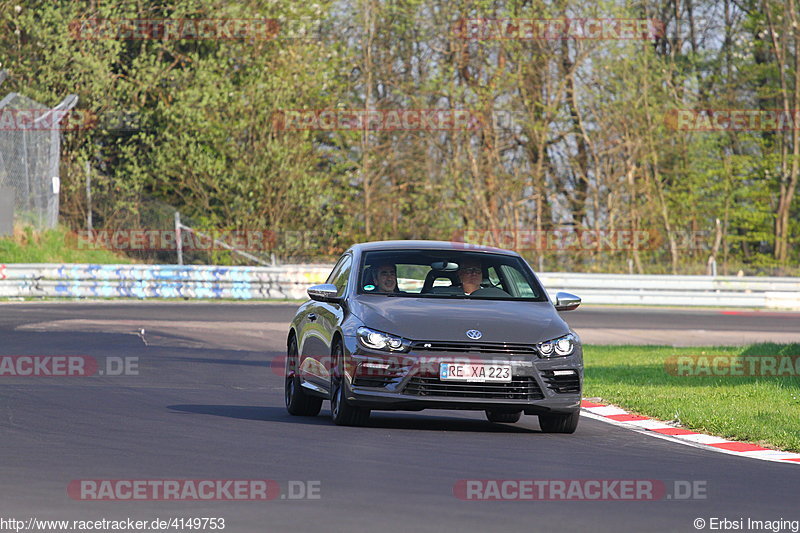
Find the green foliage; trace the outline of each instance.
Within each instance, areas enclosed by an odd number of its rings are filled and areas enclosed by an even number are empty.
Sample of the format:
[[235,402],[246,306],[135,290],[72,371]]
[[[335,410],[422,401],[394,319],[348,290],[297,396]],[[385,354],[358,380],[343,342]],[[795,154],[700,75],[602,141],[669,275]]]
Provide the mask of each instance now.
[[74,233],[63,227],[38,233],[33,231],[30,226],[15,232],[14,236],[0,238],[0,263],[81,263],[104,264],[124,264],[131,263],[131,259],[123,255],[106,250],[92,247],[86,243],[82,244]]
[[[722,273],[792,273],[800,259],[799,247],[790,245],[787,261],[775,259],[777,210],[785,188],[792,137],[776,132],[691,132],[670,128],[670,116],[678,109],[752,109],[781,107],[781,98],[795,90],[792,55],[779,64],[765,30],[768,24],[762,5],[778,15],[783,4],[778,0],[730,5],[734,15],[727,19],[717,2],[639,4],[468,0],[321,2],[154,0],[134,2],[0,2],[0,62],[11,74],[3,86],[52,106],[69,93],[79,95],[79,111],[102,118],[98,126],[63,134],[61,216],[67,226],[80,227],[86,215],[85,162],[91,165],[95,227],[105,228],[170,227],[170,210],[149,210],[152,203],[174,207],[198,229],[227,228],[319,232],[312,250],[274,249],[281,259],[299,256],[331,257],[357,240],[393,238],[449,239],[458,230],[545,230],[563,227],[649,230],[660,233],[664,244],[655,250],[584,253],[525,251],[536,263],[541,255],[546,269],[627,270],[629,259],[643,272],[703,273],[720,224],[722,236],[716,259]],[[304,24],[312,30],[306,37],[259,40],[154,40],[74,39],[69,24],[85,18],[251,19],[264,17]],[[296,109],[367,109],[463,109],[483,113],[501,110],[513,118],[498,129],[489,122],[469,131],[278,131],[274,113]],[[460,19],[500,19],[506,17],[557,19],[568,17],[659,18],[668,24],[665,37],[653,40],[468,40],[453,31]],[[789,243],[797,245],[800,235],[796,195],[790,206]],[[104,117],[131,116],[135,127],[120,130]],[[704,235],[700,246],[686,247],[686,234]],[[685,30],[688,19],[696,20],[693,34]],[[790,85],[781,87],[782,68]]]
[[665,421],[674,421],[687,428],[720,436],[728,439],[748,441],[785,450],[800,451],[800,379],[796,376],[735,377],[731,376],[680,376],[668,370],[668,359],[677,356],[702,356],[723,355],[746,356],[797,356],[800,352],[800,345],[767,343],[742,347],[710,347],[674,348],[663,346],[584,346],[584,354],[586,366],[584,396],[601,398],[605,402]]

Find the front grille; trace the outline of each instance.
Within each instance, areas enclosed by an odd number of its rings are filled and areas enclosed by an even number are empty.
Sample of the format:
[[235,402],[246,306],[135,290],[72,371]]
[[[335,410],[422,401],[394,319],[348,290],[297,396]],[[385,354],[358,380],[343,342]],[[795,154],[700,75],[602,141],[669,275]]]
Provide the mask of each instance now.
[[580,393],[580,381],[577,372],[573,372],[568,375],[563,375],[555,376],[553,370],[543,371],[542,376],[544,381],[548,387],[558,393]]
[[454,341],[450,342],[438,341],[416,341],[412,343],[412,350],[419,352],[448,352],[458,354],[478,353],[481,354],[504,354],[537,355],[538,353],[534,345],[502,343],[490,343],[462,342]]
[[510,383],[487,382],[483,383],[443,381],[435,377],[413,377],[409,381],[404,391],[405,394],[418,396],[484,399],[535,400],[544,398],[541,390],[534,378],[530,377],[514,377]]

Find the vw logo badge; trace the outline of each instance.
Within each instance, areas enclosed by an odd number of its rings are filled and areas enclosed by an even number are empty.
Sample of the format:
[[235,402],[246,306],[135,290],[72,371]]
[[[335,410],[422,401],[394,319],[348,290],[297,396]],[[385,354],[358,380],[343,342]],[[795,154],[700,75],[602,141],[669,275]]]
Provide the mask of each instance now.
[[468,337],[473,340],[477,340],[481,338],[482,337],[482,333],[478,330],[473,329],[466,331],[467,338]]

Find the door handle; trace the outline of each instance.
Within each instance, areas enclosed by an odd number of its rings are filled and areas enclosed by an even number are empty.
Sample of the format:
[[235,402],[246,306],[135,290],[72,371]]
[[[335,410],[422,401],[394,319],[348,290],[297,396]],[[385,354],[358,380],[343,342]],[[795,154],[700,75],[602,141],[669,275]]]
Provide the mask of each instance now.
[[308,320],[314,322],[312,321],[316,321],[317,317],[318,316],[314,313],[309,313],[308,316]]

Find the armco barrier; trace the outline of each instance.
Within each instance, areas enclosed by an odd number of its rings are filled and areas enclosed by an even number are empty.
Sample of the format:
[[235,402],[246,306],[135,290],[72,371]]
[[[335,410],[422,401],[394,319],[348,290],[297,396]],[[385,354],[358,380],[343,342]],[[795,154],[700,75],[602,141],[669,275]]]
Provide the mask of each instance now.
[[330,271],[329,266],[239,267],[149,265],[21,264],[0,265],[0,297],[134,298],[248,299],[301,299],[307,297],[305,290],[309,285],[323,282]]
[[540,280],[552,296],[558,291],[573,292],[581,297],[584,302],[590,304],[620,304],[743,307],[794,309],[800,310],[800,278],[711,276],[633,275],[610,274],[562,273],[538,273]]
[[[0,297],[136,298],[243,299],[307,299],[305,289],[311,285],[324,282],[332,265],[286,265],[278,267],[229,267],[207,266],[43,264],[0,264]],[[540,280],[552,296],[559,291],[574,292],[588,304],[626,304],[771,308],[800,310],[800,278],[638,275],[568,273],[539,273]]]

